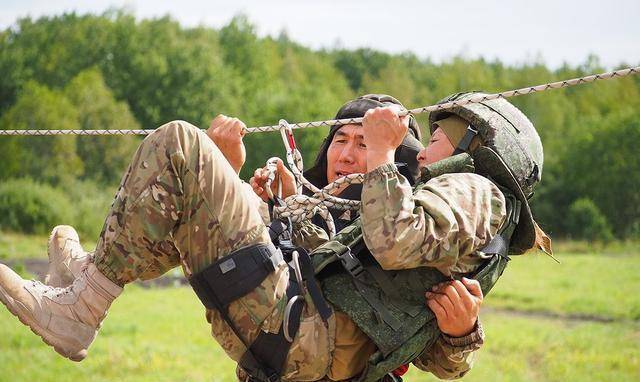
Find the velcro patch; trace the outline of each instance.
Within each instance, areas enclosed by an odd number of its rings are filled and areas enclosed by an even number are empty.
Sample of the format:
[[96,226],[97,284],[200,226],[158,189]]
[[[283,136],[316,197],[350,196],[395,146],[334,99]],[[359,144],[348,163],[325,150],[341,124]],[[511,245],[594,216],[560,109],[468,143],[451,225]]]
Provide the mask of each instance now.
[[222,273],[223,274],[225,274],[232,270],[236,268],[236,265],[233,259],[228,259],[220,264],[219,266]]

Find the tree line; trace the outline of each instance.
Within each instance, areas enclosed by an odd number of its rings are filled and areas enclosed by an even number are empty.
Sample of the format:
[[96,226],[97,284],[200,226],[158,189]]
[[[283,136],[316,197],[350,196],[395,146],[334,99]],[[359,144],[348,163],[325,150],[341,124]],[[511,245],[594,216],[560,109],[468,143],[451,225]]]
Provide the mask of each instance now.
[[[438,64],[410,53],[390,54],[370,49],[333,49],[313,50],[292,41],[285,32],[276,37],[258,37],[254,26],[243,16],[237,16],[222,28],[184,27],[169,17],[140,20],[121,10],[111,10],[99,15],[80,15],[73,13],[36,19],[22,18],[0,34],[0,129],[125,129],[154,128],[174,119],[185,119],[205,129],[218,112],[239,117],[249,126],[276,124],[281,117],[293,122],[331,118],[345,101],[365,93],[385,93],[394,95],[410,108],[434,103],[451,93],[472,90],[499,91],[605,71],[593,55],[580,65],[549,69],[540,61],[511,66],[497,61],[457,57]],[[535,216],[543,228],[555,235],[600,240],[640,238],[640,161],[637,148],[640,141],[640,78],[636,76],[511,99],[531,119],[541,136],[545,149],[543,180],[532,202]],[[4,183],[17,178],[27,178],[54,188],[65,189],[70,182],[88,182],[110,190],[117,184],[141,137],[121,136],[117,137],[0,137],[0,181]],[[246,178],[269,157],[284,154],[278,133],[252,134],[246,138],[249,156],[241,175]],[[310,128],[295,134],[309,167],[327,130]],[[418,119],[427,134],[426,115]],[[619,63],[622,68],[638,63]]]

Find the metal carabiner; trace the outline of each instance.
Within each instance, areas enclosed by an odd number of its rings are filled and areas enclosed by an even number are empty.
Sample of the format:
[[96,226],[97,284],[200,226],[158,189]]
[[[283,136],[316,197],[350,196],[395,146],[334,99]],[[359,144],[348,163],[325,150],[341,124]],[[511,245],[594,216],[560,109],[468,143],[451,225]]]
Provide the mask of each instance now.
[[304,298],[300,295],[296,295],[289,300],[285,308],[283,322],[283,332],[285,339],[289,342],[293,342],[293,338],[289,331],[289,322],[290,318],[291,310],[296,302],[301,299],[304,303]]
[[298,149],[294,138],[293,131],[289,123],[286,120],[282,119],[279,121],[280,131],[281,137],[285,147],[286,151],[287,161],[292,170],[295,168],[298,172],[302,172],[304,167],[303,162],[302,155]]
[[303,283],[302,273],[299,261],[299,253],[296,249],[292,253],[292,267],[294,270],[295,276],[301,290],[301,294],[304,296],[306,293],[306,289]]

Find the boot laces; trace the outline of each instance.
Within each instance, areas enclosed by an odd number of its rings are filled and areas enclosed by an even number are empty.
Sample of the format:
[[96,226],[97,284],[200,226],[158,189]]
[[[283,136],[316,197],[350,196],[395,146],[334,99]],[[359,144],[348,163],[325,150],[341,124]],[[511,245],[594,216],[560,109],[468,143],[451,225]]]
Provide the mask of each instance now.
[[72,294],[77,287],[80,282],[81,277],[77,277],[72,284],[67,287],[55,287],[48,285],[44,284],[37,280],[31,280],[31,287],[39,291],[43,294],[55,298],[59,298],[66,295]]

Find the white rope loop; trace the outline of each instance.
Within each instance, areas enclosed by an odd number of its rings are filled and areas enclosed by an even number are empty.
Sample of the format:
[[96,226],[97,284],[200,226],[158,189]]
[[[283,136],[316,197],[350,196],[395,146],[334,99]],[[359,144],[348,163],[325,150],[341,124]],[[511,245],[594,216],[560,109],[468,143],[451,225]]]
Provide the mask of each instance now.
[[[477,103],[500,98],[508,98],[555,89],[564,88],[597,81],[624,77],[640,73],[640,66],[597,74],[517,89],[474,97],[468,99],[421,107],[402,112],[399,115],[418,114],[441,110],[473,103]],[[55,135],[148,135],[155,129],[147,129],[131,130],[119,129],[117,130],[0,130],[0,135],[46,136]],[[350,119],[328,120],[288,124],[291,129],[300,129],[318,127],[330,127],[335,125],[358,124],[362,123],[362,118],[348,118]],[[279,125],[252,127],[246,129],[247,133],[267,132],[278,131],[282,128],[280,124]]]
[[[361,205],[359,201],[340,198],[332,195],[349,184],[362,183],[364,174],[350,174],[335,181],[320,189],[305,178],[303,174],[303,161],[302,156],[296,145],[291,126],[286,120],[282,119],[279,126],[282,140],[286,150],[287,161],[296,181],[296,193],[284,199],[280,205],[275,205],[273,209],[275,216],[282,218],[288,218],[295,222],[300,222],[306,219],[310,219],[317,214],[325,220],[331,238],[336,234],[335,223],[328,208],[334,208],[342,210],[356,210]],[[270,199],[274,201],[271,185],[276,176],[277,168],[275,158],[271,158],[267,163],[266,167],[269,173],[265,186]],[[313,192],[313,196],[302,195],[303,186]]]
[[359,201],[340,198],[332,195],[343,189],[343,186],[362,182],[364,174],[351,174],[341,178],[329,184],[322,189],[318,188],[304,177],[302,156],[295,144],[291,127],[285,119],[280,120],[281,132],[286,149],[287,160],[296,180],[298,185],[298,193],[301,193],[301,185],[305,187],[314,193],[313,197],[331,203],[330,207],[341,209],[358,209],[360,205]]

